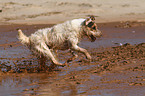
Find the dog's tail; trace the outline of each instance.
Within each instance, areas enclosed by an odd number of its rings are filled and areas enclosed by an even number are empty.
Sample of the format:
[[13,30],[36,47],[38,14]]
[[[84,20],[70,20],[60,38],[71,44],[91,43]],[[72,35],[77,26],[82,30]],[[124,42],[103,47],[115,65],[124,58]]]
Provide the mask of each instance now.
[[18,33],[18,38],[22,44],[27,45],[29,45],[30,42],[29,37],[28,37],[23,33],[21,29],[17,29]]

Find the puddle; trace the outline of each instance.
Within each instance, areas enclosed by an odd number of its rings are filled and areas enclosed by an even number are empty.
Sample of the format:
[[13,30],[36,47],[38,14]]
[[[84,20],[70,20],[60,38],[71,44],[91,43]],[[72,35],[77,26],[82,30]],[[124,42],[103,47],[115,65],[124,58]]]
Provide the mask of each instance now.
[[143,39],[139,39],[133,38],[135,39],[120,38],[110,38],[112,39],[108,38],[103,38],[100,40],[98,40],[92,43],[88,42],[90,41],[85,41],[80,43],[80,46],[87,48],[99,48],[103,47],[103,48],[115,46],[120,46],[121,43],[122,45],[128,43],[132,44],[130,45],[139,44],[145,41],[145,39],[141,38]]

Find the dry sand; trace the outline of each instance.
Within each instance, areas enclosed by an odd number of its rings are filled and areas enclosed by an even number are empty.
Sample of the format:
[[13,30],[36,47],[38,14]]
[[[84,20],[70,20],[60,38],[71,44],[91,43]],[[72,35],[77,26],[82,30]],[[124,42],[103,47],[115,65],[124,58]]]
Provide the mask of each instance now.
[[98,23],[103,22],[108,22],[125,21],[129,20],[130,21],[145,21],[145,0],[0,0],[0,23],[3,24],[9,24],[13,23],[18,24],[51,24],[63,22],[70,19],[83,17],[87,17],[90,15],[94,15],[96,16],[96,20]]

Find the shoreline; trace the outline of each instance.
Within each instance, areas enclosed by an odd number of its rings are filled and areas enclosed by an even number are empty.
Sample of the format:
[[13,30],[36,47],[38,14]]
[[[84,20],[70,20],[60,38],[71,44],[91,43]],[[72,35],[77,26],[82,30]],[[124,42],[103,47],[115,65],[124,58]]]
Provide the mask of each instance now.
[[[0,25],[47,25],[45,24],[52,25],[59,24],[65,22],[69,20],[72,20],[73,19],[68,19],[68,20],[60,21],[53,21],[53,20],[46,22],[48,21],[39,21],[37,20],[32,22],[30,21],[24,21],[26,22],[22,21],[22,22],[18,20],[17,22],[0,22]],[[102,24],[115,23],[130,22],[139,22],[137,23],[142,22],[144,23],[145,21],[144,19],[121,19],[123,20],[115,19],[113,21],[113,19],[109,21],[109,20],[104,21],[106,20],[103,21],[102,19],[102,21],[97,19],[96,17],[96,20],[95,20],[97,24]],[[80,19],[78,18],[73,18],[76,19]]]
[[[8,26],[6,25],[12,25],[16,26],[19,25],[17,26],[22,25],[28,26],[31,25],[29,26],[34,25],[38,25],[42,26],[45,25],[52,26],[58,24],[60,24],[64,22],[68,21],[67,19],[66,21],[58,22],[60,23],[56,22],[48,22],[50,23],[42,22],[37,22],[25,23],[21,22],[17,23],[10,22],[12,23],[8,22],[0,22],[0,26],[6,26],[4,25]],[[116,24],[120,23],[131,22],[141,23],[145,23],[145,20],[122,20],[120,21],[110,21],[106,22],[104,21],[100,22],[96,22],[96,24],[112,24],[116,23]],[[75,19],[77,19],[76,17]]]

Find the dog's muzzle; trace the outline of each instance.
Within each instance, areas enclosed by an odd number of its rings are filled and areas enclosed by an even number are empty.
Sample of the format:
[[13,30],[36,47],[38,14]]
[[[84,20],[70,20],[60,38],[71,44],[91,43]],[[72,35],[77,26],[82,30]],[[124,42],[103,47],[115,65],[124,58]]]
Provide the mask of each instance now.
[[97,29],[97,31],[93,32],[95,31],[90,31],[90,33],[91,33],[89,37],[90,37],[91,41],[92,42],[93,42],[97,39],[95,38],[98,38],[102,36],[102,32],[101,31]]

